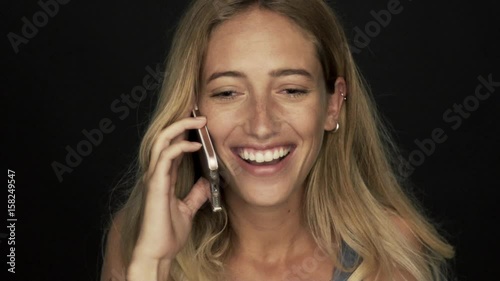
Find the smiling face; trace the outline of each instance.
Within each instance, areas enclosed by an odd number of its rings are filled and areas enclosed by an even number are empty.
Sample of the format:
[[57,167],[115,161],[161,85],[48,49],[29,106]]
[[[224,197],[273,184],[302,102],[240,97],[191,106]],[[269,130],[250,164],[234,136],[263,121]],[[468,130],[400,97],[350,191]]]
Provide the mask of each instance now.
[[281,204],[300,195],[306,177],[317,158],[322,142],[324,130],[331,130],[335,128],[338,111],[341,102],[326,92],[321,65],[317,57],[315,46],[305,32],[287,18],[275,13],[257,8],[253,8],[236,16],[217,27],[211,35],[202,72],[202,85],[198,100],[200,112],[207,117],[209,130],[219,158],[227,170],[223,175],[230,184],[226,189],[226,199],[261,206],[273,206]]

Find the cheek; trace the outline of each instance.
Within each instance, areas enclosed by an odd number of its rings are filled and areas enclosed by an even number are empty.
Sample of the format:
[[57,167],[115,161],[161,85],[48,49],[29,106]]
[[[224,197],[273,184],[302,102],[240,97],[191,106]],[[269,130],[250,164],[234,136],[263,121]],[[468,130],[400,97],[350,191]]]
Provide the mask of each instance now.
[[290,110],[287,110],[286,117],[287,122],[300,134],[304,136],[314,137],[319,134],[323,131],[325,115],[323,109],[316,104],[311,105],[305,105],[294,108]]
[[236,120],[236,116],[231,112],[224,112],[215,109],[217,107],[212,107],[213,109],[204,111],[204,114],[206,114],[207,120],[207,127],[208,129],[215,147],[220,153],[225,141],[237,125]]

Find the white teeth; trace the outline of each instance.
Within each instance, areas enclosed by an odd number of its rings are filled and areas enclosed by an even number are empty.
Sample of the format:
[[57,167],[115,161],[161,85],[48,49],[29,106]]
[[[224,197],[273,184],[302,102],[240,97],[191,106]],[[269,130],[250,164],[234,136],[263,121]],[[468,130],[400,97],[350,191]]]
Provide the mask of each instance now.
[[274,159],[278,159],[280,156],[280,154],[278,150],[274,150],[274,152],[272,158]]
[[264,160],[267,162],[269,162],[273,160],[273,152],[269,151],[266,151],[264,156]]
[[257,152],[255,155],[255,160],[257,163],[261,163],[265,161],[264,155],[260,152]]
[[289,153],[291,148],[289,147],[281,147],[279,148],[261,151],[257,151],[253,149],[242,149],[239,151],[239,155],[242,159],[257,162],[257,163],[270,162],[277,159],[281,158],[285,156]]

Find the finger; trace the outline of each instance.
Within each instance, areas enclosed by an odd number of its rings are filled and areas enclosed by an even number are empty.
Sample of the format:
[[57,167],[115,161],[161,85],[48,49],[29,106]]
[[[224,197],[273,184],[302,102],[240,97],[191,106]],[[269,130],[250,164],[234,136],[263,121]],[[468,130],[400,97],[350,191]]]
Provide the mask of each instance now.
[[161,151],[158,160],[157,164],[153,173],[151,177],[152,188],[156,195],[160,196],[164,195],[169,194],[168,190],[170,189],[170,177],[168,177],[171,171],[172,163],[175,158],[180,157],[183,153],[194,152],[201,148],[201,143],[196,142],[184,141],[180,141],[182,142],[175,143]]
[[160,152],[166,147],[170,145],[171,141],[178,137],[183,137],[183,134],[186,130],[202,128],[206,123],[206,118],[196,118],[188,117],[174,123],[162,131],[158,136],[154,142],[152,146],[150,163],[149,167],[150,175],[154,171],[157,163]]
[[180,157],[178,157],[173,160],[172,165],[170,169],[171,170],[169,174],[170,176],[170,184],[172,185],[176,183],[177,179],[178,170],[180,163],[182,160],[182,156]]
[[191,190],[188,195],[184,198],[183,202],[185,203],[186,209],[184,210],[190,217],[192,219],[201,206],[210,198],[210,185],[208,181],[204,178],[200,178],[193,186]]
[[157,221],[165,215],[169,216],[171,200],[177,198],[168,198],[175,196],[173,191],[174,189],[170,183],[170,178],[168,174],[168,170],[172,161],[172,157],[177,157],[184,152],[192,152],[198,150],[201,146],[201,144],[187,141],[182,141],[167,148],[160,153],[158,164],[147,186],[148,187],[145,206],[145,220]]

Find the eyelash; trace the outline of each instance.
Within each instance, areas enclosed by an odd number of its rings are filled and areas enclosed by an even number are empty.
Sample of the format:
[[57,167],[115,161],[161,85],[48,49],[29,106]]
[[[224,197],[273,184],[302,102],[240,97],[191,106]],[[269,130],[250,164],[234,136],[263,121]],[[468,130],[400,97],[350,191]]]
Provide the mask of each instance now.
[[[310,92],[309,90],[293,88],[287,88],[289,89],[285,89],[282,91],[287,91],[287,95],[288,95],[295,98],[301,96],[308,94]],[[220,99],[224,99],[227,100],[232,99],[236,96],[232,95],[232,94],[236,93],[233,91],[223,91],[221,92],[215,93],[212,97]]]
[[[309,93],[311,91],[303,89],[290,88],[288,89],[284,89],[284,91],[287,91],[289,96],[296,97],[303,96]],[[290,93],[291,92],[293,93]]]
[[[212,97],[225,100],[229,100],[234,98],[234,95],[232,95],[236,92],[232,91],[221,91],[223,92],[219,92],[212,95]],[[232,94],[231,95],[232,96],[225,95],[227,94]]]

